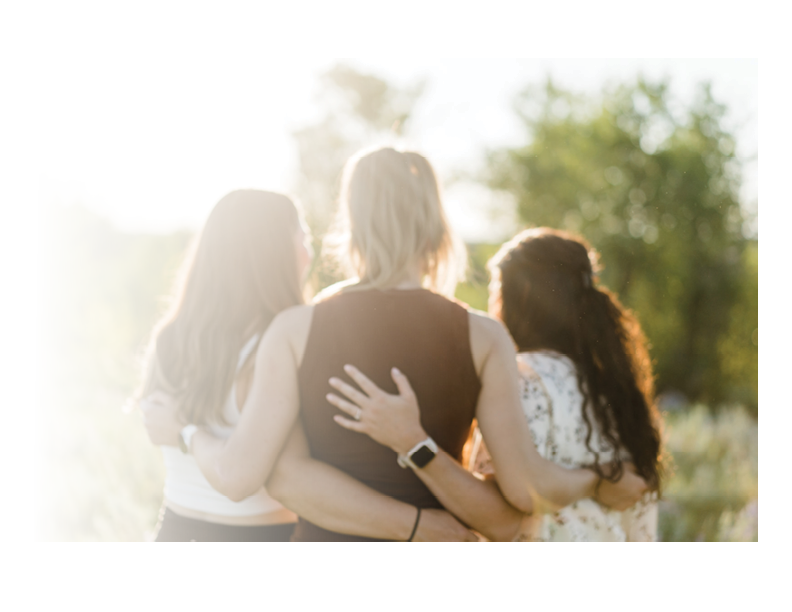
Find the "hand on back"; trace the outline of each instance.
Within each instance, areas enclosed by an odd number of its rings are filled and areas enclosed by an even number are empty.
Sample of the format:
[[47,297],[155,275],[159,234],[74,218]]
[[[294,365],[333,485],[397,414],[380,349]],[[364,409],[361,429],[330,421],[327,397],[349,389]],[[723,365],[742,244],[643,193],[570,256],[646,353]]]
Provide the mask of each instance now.
[[399,391],[399,395],[391,395],[381,389],[355,367],[347,365],[344,370],[359,385],[363,392],[337,378],[330,379],[330,384],[349,399],[344,399],[334,394],[328,394],[327,398],[329,402],[353,417],[354,420],[337,415],[334,419],[340,425],[347,429],[366,434],[379,443],[392,449],[398,453],[407,453],[418,443],[426,439],[427,435],[420,423],[420,412],[418,402],[406,376],[394,367],[391,371],[391,375]]

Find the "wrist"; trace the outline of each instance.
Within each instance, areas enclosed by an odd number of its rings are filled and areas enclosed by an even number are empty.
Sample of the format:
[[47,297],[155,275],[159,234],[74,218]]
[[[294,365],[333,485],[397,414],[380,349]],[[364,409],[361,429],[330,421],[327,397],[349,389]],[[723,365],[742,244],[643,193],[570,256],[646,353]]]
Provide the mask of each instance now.
[[396,451],[400,455],[406,454],[418,444],[429,437],[427,433],[420,427],[419,427],[403,438],[397,444],[393,446],[392,450]]
[[582,469],[586,479],[586,488],[584,497],[595,499],[599,491],[600,485],[602,480],[599,474],[595,471],[593,467],[588,467],[588,466]]
[[408,452],[397,455],[397,462],[403,468],[421,469],[425,467],[437,456],[439,449],[436,443],[432,438],[428,436],[417,443]]
[[421,507],[416,507],[417,514],[416,515],[415,521],[408,539],[406,541],[410,542],[414,541],[415,536],[417,532],[421,516]]

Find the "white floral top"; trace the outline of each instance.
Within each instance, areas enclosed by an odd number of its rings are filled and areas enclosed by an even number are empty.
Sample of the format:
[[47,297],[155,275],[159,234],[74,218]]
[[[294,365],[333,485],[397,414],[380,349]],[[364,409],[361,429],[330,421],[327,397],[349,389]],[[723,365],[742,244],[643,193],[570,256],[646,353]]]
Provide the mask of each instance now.
[[[571,360],[557,353],[541,351],[518,354],[518,367],[520,372],[522,405],[540,455],[564,467],[575,468],[594,463],[595,457],[585,444],[587,427],[583,417],[583,397],[578,386],[576,368]],[[527,518],[516,539],[520,541],[655,541],[657,537],[657,502],[655,493],[649,493],[631,509],[621,512],[608,509],[591,499],[580,500],[552,514]],[[591,447],[598,450],[600,464],[608,463],[617,455],[601,435],[596,421],[591,413],[589,420],[592,425]],[[483,457],[475,459],[475,465],[483,468],[487,460]],[[630,459],[622,448],[620,455],[623,460]]]

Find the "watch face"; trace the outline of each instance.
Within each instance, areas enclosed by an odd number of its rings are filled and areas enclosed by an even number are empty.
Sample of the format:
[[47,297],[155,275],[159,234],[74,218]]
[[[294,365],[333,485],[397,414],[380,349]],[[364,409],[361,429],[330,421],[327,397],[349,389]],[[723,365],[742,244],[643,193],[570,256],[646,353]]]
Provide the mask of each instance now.
[[427,445],[423,445],[410,456],[411,461],[417,466],[421,468],[425,467],[435,456],[435,452],[431,450]]

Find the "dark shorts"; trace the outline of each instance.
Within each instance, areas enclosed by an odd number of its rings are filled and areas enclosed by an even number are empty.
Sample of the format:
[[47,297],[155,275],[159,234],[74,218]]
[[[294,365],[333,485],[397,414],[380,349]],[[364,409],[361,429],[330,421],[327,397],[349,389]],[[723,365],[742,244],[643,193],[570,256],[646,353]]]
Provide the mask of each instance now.
[[254,526],[246,526],[226,525],[184,517],[165,507],[160,515],[160,519],[155,540],[157,542],[286,542],[290,541],[295,524],[291,523],[272,525]]

